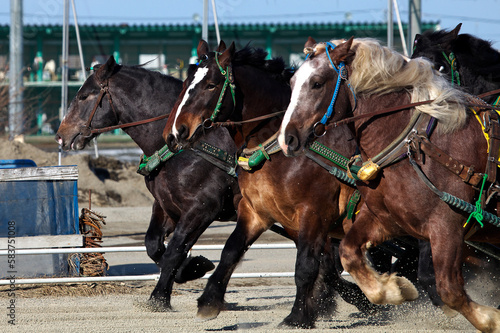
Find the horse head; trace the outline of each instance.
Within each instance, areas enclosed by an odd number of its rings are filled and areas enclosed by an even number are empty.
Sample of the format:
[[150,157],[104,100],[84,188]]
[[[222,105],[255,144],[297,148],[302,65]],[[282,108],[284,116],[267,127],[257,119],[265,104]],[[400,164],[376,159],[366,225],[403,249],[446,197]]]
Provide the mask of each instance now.
[[[111,56],[106,63],[98,67],[96,71],[86,80],[70,104],[67,114],[62,121],[54,139],[61,145],[64,150],[82,150],[97,134],[92,132],[92,128],[109,126],[117,123],[117,116],[114,111],[110,102],[111,98],[108,91],[110,78],[121,66],[117,65],[113,56]],[[105,99],[106,94],[108,95]]]
[[183,85],[183,89],[176,102],[163,132],[163,137],[171,150],[175,151],[183,147],[187,147],[197,139],[201,128],[209,129],[215,120],[227,120],[234,107],[234,85],[231,64],[235,51],[234,42],[227,49],[225,44],[222,40],[215,52],[210,52],[206,41],[200,40],[197,50],[199,62],[197,67],[190,71]]
[[[351,48],[353,39],[337,42],[338,46],[332,43],[317,43],[310,36],[304,47],[304,51],[307,55],[306,60],[293,76],[291,81],[292,91],[291,101],[286,111],[280,130],[278,139],[283,152],[288,156],[293,156],[301,154],[304,148],[319,136],[323,135],[327,121],[334,119],[338,119],[351,111],[354,104],[353,96],[345,83],[347,76],[349,61],[352,54]],[[335,105],[335,113],[332,112]]]
[[454,44],[457,39],[462,24],[460,23],[451,31],[444,30],[438,31],[429,31],[422,34],[417,34],[415,37],[412,58],[421,57],[427,58],[433,63],[436,70],[446,75],[450,75],[452,70],[452,66],[450,58],[450,54],[453,52]]

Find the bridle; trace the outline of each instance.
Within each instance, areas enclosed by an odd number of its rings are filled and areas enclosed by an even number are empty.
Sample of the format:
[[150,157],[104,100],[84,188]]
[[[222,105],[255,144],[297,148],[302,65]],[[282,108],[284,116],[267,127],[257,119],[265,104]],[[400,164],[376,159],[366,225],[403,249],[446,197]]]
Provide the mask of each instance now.
[[100,83],[100,91],[93,108],[88,119],[85,124],[81,126],[80,130],[80,134],[84,137],[89,137],[93,134],[98,134],[121,128],[125,128],[143,124],[163,119],[168,117],[170,113],[159,116],[138,121],[111,126],[95,129],[91,129],[91,123],[96,112],[103,99],[104,95],[107,95],[111,109],[117,118],[117,113],[115,108],[113,102],[111,94],[109,90],[108,81]]
[[[347,82],[348,77],[348,73],[344,61],[341,61],[338,65],[338,67],[334,64],[329,53],[329,49],[333,50],[337,46],[331,42],[327,42],[325,51],[329,60],[331,65],[338,75],[336,84],[334,92],[328,108],[323,116],[320,121],[316,122],[313,127],[313,133],[315,137],[320,137],[326,134],[326,124],[328,120],[331,116],[333,112],[334,105],[337,98],[340,87],[343,80]],[[350,89],[354,99],[354,105],[353,112],[356,107],[356,97],[351,85],[347,83]],[[320,131],[321,127],[324,130]]]
[[215,51],[215,58],[216,62],[221,74],[225,77],[225,80],[220,94],[215,108],[211,116],[203,121],[203,128],[207,129],[211,128],[216,118],[220,111],[222,104],[223,99],[228,86],[229,86],[233,102],[233,107],[236,107],[235,96],[235,88],[234,77],[232,67],[230,63],[224,70],[219,62],[218,57],[221,53]]

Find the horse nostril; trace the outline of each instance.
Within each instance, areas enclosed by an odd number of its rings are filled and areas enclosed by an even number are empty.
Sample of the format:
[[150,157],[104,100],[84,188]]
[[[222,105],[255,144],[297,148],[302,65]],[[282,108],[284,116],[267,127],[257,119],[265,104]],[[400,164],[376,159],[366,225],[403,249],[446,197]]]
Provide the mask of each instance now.
[[186,125],[182,125],[178,130],[178,136],[179,138],[184,140],[188,138],[189,133],[188,129]]
[[173,153],[177,152],[177,145],[178,147],[177,141],[174,135],[173,134],[169,134],[167,137],[166,142],[168,147],[170,151],[175,152]]
[[288,150],[291,151],[297,151],[299,144],[298,145],[299,141],[298,139],[295,135],[289,134],[286,137],[285,141],[288,147]]
[[63,143],[63,140],[61,136],[57,133],[55,136],[55,138],[54,138],[56,142],[60,145],[64,144]]

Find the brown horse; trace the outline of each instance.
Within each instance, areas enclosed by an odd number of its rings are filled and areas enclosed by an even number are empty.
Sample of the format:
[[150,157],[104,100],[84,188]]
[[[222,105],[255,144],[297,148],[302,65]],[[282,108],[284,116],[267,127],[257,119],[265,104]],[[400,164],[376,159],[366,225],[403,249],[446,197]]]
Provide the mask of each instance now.
[[[297,255],[295,270],[296,298],[291,312],[284,320],[283,324],[298,327],[313,327],[319,310],[318,305],[332,290],[320,290],[324,295],[319,294],[314,285],[321,279],[326,280],[328,289],[337,289],[343,298],[366,311],[371,311],[364,297],[359,298],[359,289],[341,278],[335,266],[332,243],[328,233],[338,238],[343,237],[342,218],[348,198],[354,189],[338,181],[330,175],[317,183],[316,177],[329,174],[321,167],[304,156],[292,162],[281,153],[270,155],[263,165],[256,166],[250,172],[239,170],[238,177],[242,198],[238,206],[237,226],[228,239],[221,255],[221,260],[198,301],[198,317],[204,319],[215,318],[223,307],[225,291],[232,273],[246,251],[255,240],[276,221],[296,235]],[[257,148],[276,133],[281,123],[281,116],[245,122],[256,117],[265,116],[286,108],[290,95],[289,77],[293,74],[284,67],[282,59],[265,60],[267,55],[266,51],[247,47],[236,52],[234,42],[226,49],[223,41],[216,52],[209,52],[207,42],[201,41],[198,47],[198,56],[201,61],[198,70],[186,79],[184,89],[165,128],[164,136],[171,149],[188,148],[202,135],[202,129],[207,131],[211,121],[244,121],[234,127],[233,137],[238,146],[250,149]],[[348,157],[355,151],[354,141],[341,146],[339,153]],[[341,134],[348,135],[346,126],[338,132],[324,138],[322,142],[328,145],[329,141],[336,141]]]
[[[237,180],[226,172],[206,160],[194,151],[186,150],[161,164],[145,177],[145,182],[154,199],[150,224],[145,237],[145,243],[148,255],[161,269],[160,278],[148,301],[155,310],[171,310],[171,294],[174,281],[181,282],[200,277],[208,270],[214,267],[212,263],[202,257],[195,257],[192,261],[185,260],[188,252],[199,237],[214,220],[231,220],[235,218],[235,207],[240,196]],[[121,124],[130,124],[168,114],[182,88],[182,81],[171,77],[136,66],[122,66],[117,64],[111,56],[106,64],[102,65],[84,83],[71,103],[68,112],[57,132],[56,139],[65,150],[74,149],[83,149],[97,134],[90,131]],[[125,128],[124,130],[137,144],[147,156],[152,156],[166,145],[161,135],[166,123],[166,117],[158,120]],[[217,142],[219,148],[233,154],[237,151],[230,138],[226,129],[210,132],[205,141],[211,143]],[[164,241],[170,234],[171,237],[166,247]]]
[[[290,156],[302,154],[303,148],[309,144],[311,133],[320,135],[330,127],[340,124],[339,120],[349,118],[351,130],[360,148],[364,168],[357,185],[365,201],[352,227],[341,242],[340,251],[342,264],[372,302],[396,304],[416,298],[416,290],[408,281],[395,275],[379,275],[368,264],[363,255],[367,249],[389,239],[403,235],[429,240],[431,244],[438,293],[446,305],[462,314],[475,327],[484,332],[500,332],[500,310],[474,302],[466,295],[461,268],[464,239],[472,222],[464,226],[469,214],[443,200],[452,196],[462,199],[459,206],[478,199],[478,192],[470,185],[452,173],[436,156],[449,154],[453,165],[474,166],[474,170],[486,170],[487,158],[487,143],[479,123],[465,104],[466,96],[450,86],[446,79],[433,69],[429,61],[422,59],[410,60],[370,39],[355,39],[317,43],[310,38],[304,47],[309,57],[293,77],[291,101],[280,130],[279,141],[283,151]],[[500,242],[500,229],[485,221],[483,226],[468,239],[493,243]],[[426,100],[434,102],[405,107],[406,111],[378,114],[373,112]],[[469,169],[470,176],[475,178],[474,185],[481,187],[483,176]],[[431,133],[433,119],[437,119],[436,128]],[[439,154],[430,155],[436,148]],[[495,208],[496,202],[489,202]]]

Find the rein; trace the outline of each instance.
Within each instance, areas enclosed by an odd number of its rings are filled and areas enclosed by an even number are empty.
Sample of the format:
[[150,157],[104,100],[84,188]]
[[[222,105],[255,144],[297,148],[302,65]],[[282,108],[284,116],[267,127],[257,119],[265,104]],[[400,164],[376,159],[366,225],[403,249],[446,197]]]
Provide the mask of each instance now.
[[90,125],[97,110],[104,96],[107,95],[109,100],[110,105],[116,117],[117,113],[112,101],[111,92],[110,94],[108,83],[100,83],[101,88],[95,104],[90,115],[88,120],[81,128],[80,132],[83,136],[88,137],[92,134],[99,134],[117,129],[130,127],[139,125],[167,118],[171,114],[169,113],[155,117],[133,122],[100,128],[96,129],[92,129]]
[[[325,130],[326,130],[332,127],[334,128],[346,123],[349,123],[363,118],[372,117],[376,116],[395,112],[405,110],[422,105],[429,104],[435,100],[425,100],[427,101],[416,102],[399,106],[394,107],[381,110],[365,114],[363,114],[343,119],[344,120],[337,121],[325,126]],[[500,93],[500,89],[496,89],[476,96],[479,98],[481,98]],[[472,107],[479,106],[483,108],[487,108],[496,110],[500,110],[500,107],[496,106],[483,105],[475,104],[466,104]]]
[[286,110],[281,110],[283,111],[278,111],[273,113],[257,117],[241,121],[231,121],[217,122],[213,122],[212,125],[219,126],[219,127],[228,126],[242,125],[243,124],[254,122],[265,120],[276,117],[286,112]]

